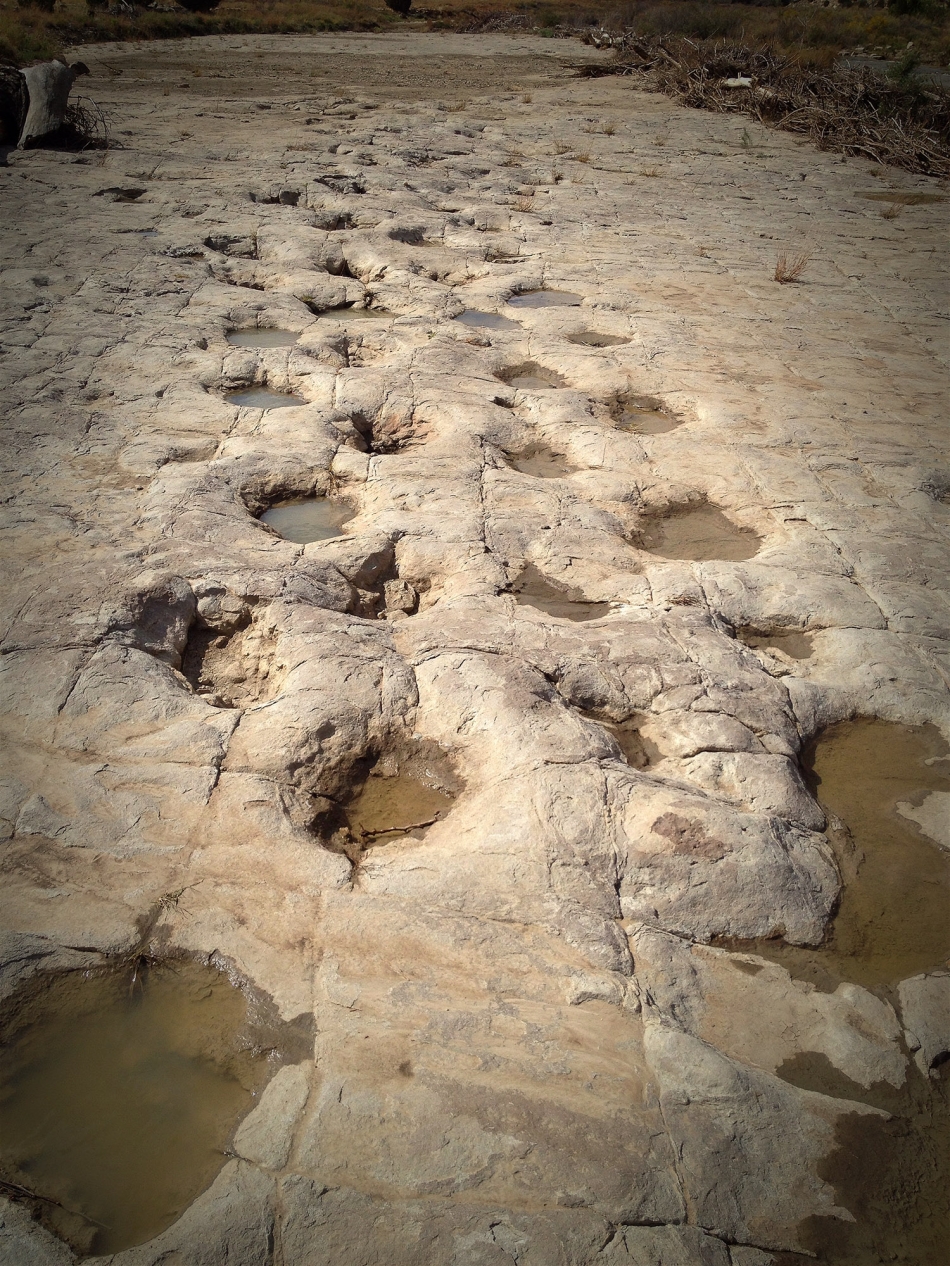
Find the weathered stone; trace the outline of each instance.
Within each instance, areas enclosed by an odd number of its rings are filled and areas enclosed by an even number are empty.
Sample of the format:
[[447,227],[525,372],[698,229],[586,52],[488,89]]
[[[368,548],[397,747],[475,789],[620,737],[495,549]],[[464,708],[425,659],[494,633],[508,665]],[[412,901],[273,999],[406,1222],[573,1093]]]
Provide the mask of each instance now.
[[[923,1072],[944,1054],[942,970],[899,983],[900,1010],[855,984],[822,994],[759,956],[711,946],[716,938],[772,937],[818,947],[842,887],[820,807],[799,770],[802,747],[824,726],[858,715],[947,727],[946,459],[941,450],[942,263],[929,250],[941,205],[909,208],[896,238],[862,193],[866,169],[765,130],[770,162],[738,145],[742,122],[629,90],[629,80],[571,78],[565,43],[527,37],[413,33],[257,38],[253,102],[216,77],[246,63],[245,36],[85,53],[93,68],[128,69],[108,82],[125,138],[96,165],[39,149],[12,153],[1,335],[7,477],[0,626],[3,745],[0,981],[5,994],[32,973],[136,951],[217,955],[315,1038],[304,1062],[280,1069],[233,1138],[234,1156],[184,1215],[150,1242],[113,1255],[112,1266],[508,1266],[768,1266],[774,1251],[799,1250],[806,1220],[850,1216],[824,1175],[841,1117],[874,1110],[789,1084],[782,1066],[812,1053],[860,1088],[905,1084],[900,1026]],[[706,505],[759,546],[752,557],[672,558],[643,547],[659,517]],[[297,545],[259,521],[274,503],[319,496],[354,512],[339,536]],[[73,1255],[6,1201],[0,1251],[31,1266],[64,1266]],[[774,254],[806,226],[819,257],[798,287],[773,283]],[[369,785],[401,814],[390,832],[355,830],[349,816]],[[624,429],[623,409],[649,397],[679,424],[653,435]],[[444,778],[439,812],[408,813],[407,772]],[[936,840],[944,807],[936,792],[899,809]],[[228,396],[250,386],[300,398],[292,408],[240,408]],[[291,330],[292,346],[234,347],[233,330]],[[590,164],[555,153],[607,111],[617,132],[585,132]],[[580,295],[570,306],[512,306],[511,296],[538,288]],[[513,323],[476,328],[453,319],[474,308]],[[161,95],[193,58],[190,94]],[[528,364],[550,385],[509,383]],[[737,171],[756,195],[735,201]],[[576,43],[570,59],[608,56]]]

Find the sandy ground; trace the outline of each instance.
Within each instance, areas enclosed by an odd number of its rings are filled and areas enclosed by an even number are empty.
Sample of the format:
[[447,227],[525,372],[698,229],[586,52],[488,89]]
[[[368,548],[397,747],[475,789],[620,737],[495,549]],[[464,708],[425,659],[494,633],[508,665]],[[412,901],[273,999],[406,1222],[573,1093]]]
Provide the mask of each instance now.
[[[119,1263],[446,1266],[759,1266],[803,1260],[816,1224],[852,1225],[831,1175],[840,1120],[877,1128],[865,1089],[925,1081],[950,1041],[939,1022],[948,976],[938,961],[904,982],[817,990],[755,954],[755,937],[820,942],[840,889],[822,812],[801,779],[799,751],[823,727],[859,714],[948,732],[947,201],[933,182],[826,153],[746,120],[685,110],[622,79],[575,79],[570,63],[605,55],[561,40],[410,33],[380,36],[238,37],[76,49],[92,71],[82,90],[105,109],[115,144],[103,153],[14,152],[0,174],[4,213],[0,374],[5,402],[4,653],[3,990],[41,965],[70,967],[133,946],[150,909],[163,946],[228,962],[273,999],[282,1017],[316,1016],[314,1059],[282,1069],[242,1128],[214,1185],[157,1237],[110,1260]],[[351,858],[327,847],[334,808],[355,792],[369,760],[420,769],[437,752],[462,790],[446,817]],[[343,537],[299,546],[268,532],[253,517],[275,502],[317,492],[354,510]],[[73,1255],[16,1205],[4,1207],[0,1246],[11,1261],[66,1264]],[[663,554],[664,522],[701,507],[707,542]],[[905,806],[931,842],[943,831],[947,793],[935,789]],[[781,1068],[818,1057],[839,1077],[834,1092],[792,1085]],[[251,385],[299,396],[297,408],[238,408],[227,393]],[[294,347],[233,347],[226,332],[259,326],[298,333]],[[542,288],[575,294],[574,306],[516,307],[510,297]],[[810,257],[799,284],[772,279],[779,253]],[[454,320],[466,308],[508,316],[515,326],[477,329]],[[625,429],[633,402],[646,400],[669,427]],[[638,757],[625,761],[611,725],[636,738]],[[863,1222],[854,1253],[820,1260],[869,1262]],[[342,304],[371,305],[392,316],[364,322]]]

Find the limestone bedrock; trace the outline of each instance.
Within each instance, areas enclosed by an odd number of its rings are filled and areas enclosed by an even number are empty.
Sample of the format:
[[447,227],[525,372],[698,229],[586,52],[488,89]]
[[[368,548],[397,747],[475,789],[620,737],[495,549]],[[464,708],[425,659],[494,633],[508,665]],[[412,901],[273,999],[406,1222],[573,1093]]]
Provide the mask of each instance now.
[[[623,79],[578,79],[566,64],[607,55],[565,40],[405,33],[384,36],[230,37],[79,49],[119,146],[88,154],[19,151],[0,172],[5,210],[1,373],[6,404],[2,669],[7,756],[2,790],[4,990],[37,968],[77,965],[135,945],[142,917],[170,892],[154,933],[161,948],[229,959],[289,1017],[316,1016],[314,1059],[280,1074],[238,1133],[232,1160],[178,1222],[153,1241],[114,1256],[114,1266],[223,1263],[582,1266],[595,1262],[766,1266],[811,1215],[848,1216],[820,1172],[841,1114],[871,1109],[788,1085],[775,1070],[800,1052],[818,1051],[858,1087],[907,1076],[906,1029],[929,1070],[944,1041],[925,1013],[946,982],[911,981],[898,1000],[850,985],[822,995],[763,960],[710,946],[715,937],[821,941],[840,887],[822,811],[802,781],[797,753],[820,727],[857,714],[947,729],[949,461],[939,444],[946,366],[944,203],[917,205],[886,221],[867,188],[930,188],[926,180],[825,153],[744,119],[686,110]],[[439,753],[462,787],[446,815],[350,858],[325,847],[333,814],[379,760],[396,772],[407,753]],[[761,543],[750,558],[691,562],[641,548],[641,526],[706,504]],[[328,495],[355,512],[339,538],[297,546],[257,519],[278,501]],[[73,1256],[20,1206],[4,1206],[0,1257],[45,1266]],[[516,600],[510,589],[528,566],[571,601],[610,604],[602,618],[571,622]],[[680,424],[657,435],[619,429],[620,400],[652,399]],[[744,645],[734,631],[809,634],[809,657]],[[633,769],[602,722],[637,723],[651,760]],[[228,393],[259,386],[304,402],[271,411],[229,403]],[[542,479],[511,468],[506,453],[556,453],[564,473]],[[229,330],[298,332],[293,346],[232,347]],[[778,252],[813,252],[801,284],[772,280]],[[543,289],[580,295],[580,306],[510,306],[511,295]],[[505,377],[530,362],[562,386],[522,391]],[[515,324],[474,328],[453,319],[466,310],[501,313]],[[924,833],[935,812],[908,806]]]

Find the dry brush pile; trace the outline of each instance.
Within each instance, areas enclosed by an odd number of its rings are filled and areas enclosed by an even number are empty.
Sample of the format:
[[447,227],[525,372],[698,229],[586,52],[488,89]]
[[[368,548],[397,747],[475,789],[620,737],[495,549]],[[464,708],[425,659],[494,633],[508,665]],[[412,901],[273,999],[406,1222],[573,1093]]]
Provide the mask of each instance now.
[[894,81],[868,69],[819,71],[802,66],[775,51],[722,43],[710,44],[680,37],[646,38],[631,34],[610,37],[600,33],[587,39],[616,49],[613,63],[578,66],[580,75],[641,75],[645,86],[663,92],[688,106],[716,111],[745,113],[763,123],[808,136],[819,148],[871,159],[930,176],[950,177],[950,91],[906,77]]

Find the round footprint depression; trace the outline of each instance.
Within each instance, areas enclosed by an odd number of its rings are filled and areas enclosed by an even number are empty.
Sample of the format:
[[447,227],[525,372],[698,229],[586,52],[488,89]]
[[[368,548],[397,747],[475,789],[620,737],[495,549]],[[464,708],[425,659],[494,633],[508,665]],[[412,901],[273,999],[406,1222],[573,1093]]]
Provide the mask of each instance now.
[[282,502],[271,507],[260,516],[260,520],[275,531],[281,537],[294,543],[303,544],[334,538],[342,534],[343,525],[354,517],[355,512],[346,504],[319,497]]
[[521,328],[518,322],[497,313],[469,309],[464,311],[453,319],[460,324],[475,328],[483,328],[499,330],[506,329],[517,329]]
[[152,969],[131,961],[124,968],[98,973],[69,972],[33,979],[22,995],[14,995],[3,1010],[5,1041],[0,1051],[0,1099],[3,1105],[0,1163],[4,1178],[43,1197],[45,1220],[81,1253],[111,1253],[144,1241],[164,1229],[206,1188],[225,1163],[230,1138],[268,1076],[268,1056],[251,1040],[246,996],[215,968],[185,960]]
[[229,393],[225,397],[229,402],[243,407],[269,410],[285,407],[296,407],[307,403],[303,398],[290,393],[280,393],[263,387],[244,389]]
[[291,346],[299,340],[299,334],[292,331],[279,329],[247,329],[245,330],[230,330],[226,335],[227,342],[233,346],[263,349]]
[[752,530],[739,527],[714,506],[702,505],[648,521],[641,532],[640,540],[642,548],[661,557],[673,560],[706,561],[742,561],[752,558],[761,546],[761,538]]
[[514,294],[507,301],[511,306],[519,308],[532,308],[570,306],[579,306],[582,302],[582,296],[572,292],[564,292],[553,290],[538,290]]

